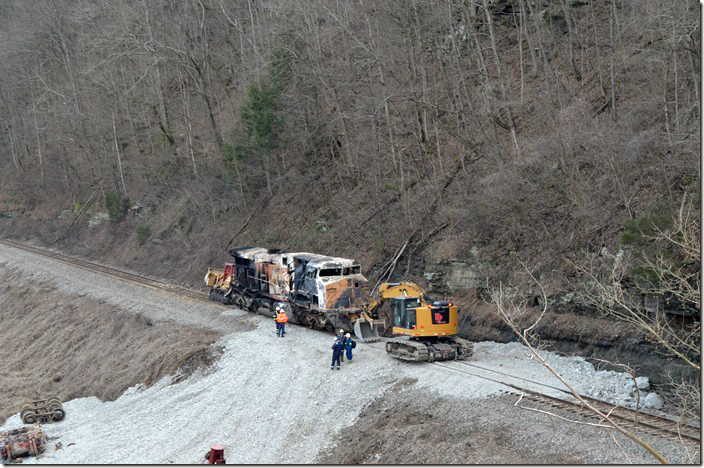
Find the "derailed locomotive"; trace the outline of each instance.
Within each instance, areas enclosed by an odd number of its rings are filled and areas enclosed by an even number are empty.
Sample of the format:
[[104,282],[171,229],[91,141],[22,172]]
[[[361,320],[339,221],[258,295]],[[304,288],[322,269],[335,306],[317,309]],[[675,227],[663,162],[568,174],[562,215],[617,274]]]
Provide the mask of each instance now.
[[228,250],[235,262],[225,264],[224,269],[209,269],[204,281],[210,289],[211,299],[270,316],[276,304],[286,304],[290,322],[318,329],[335,330],[339,329],[352,330],[355,322],[362,316],[369,293],[369,282],[361,273],[361,267],[353,260],[303,252],[287,252],[277,249],[269,249],[258,247],[241,247]]

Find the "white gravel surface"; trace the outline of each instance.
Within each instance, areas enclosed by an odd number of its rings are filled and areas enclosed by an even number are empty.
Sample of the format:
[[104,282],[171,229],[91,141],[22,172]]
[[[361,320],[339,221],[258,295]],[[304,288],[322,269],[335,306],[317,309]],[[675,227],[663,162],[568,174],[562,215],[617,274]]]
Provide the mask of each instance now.
[[[344,362],[340,371],[330,371],[332,335],[292,325],[288,325],[286,338],[277,338],[273,321],[265,317],[205,302],[201,303],[117,280],[106,281],[98,275],[44,259],[0,245],[0,267],[17,270],[34,279],[49,281],[66,293],[95,297],[156,319],[210,327],[229,332],[220,340],[225,349],[221,358],[213,367],[172,385],[168,377],[150,388],[132,387],[114,402],[102,402],[93,397],[64,402],[65,421],[42,426],[50,438],[47,451],[42,456],[25,459],[24,463],[70,464],[97,463],[126,464],[201,463],[210,445],[224,444],[227,462],[245,464],[314,463],[319,453],[330,445],[340,430],[353,424],[361,411],[401,379],[415,380],[414,389],[461,401],[486,400],[499,395],[504,386],[466,373],[502,378],[490,369],[534,381],[514,380],[518,384],[528,387],[544,384],[559,386],[558,381],[538,363],[531,360],[526,348],[519,344],[477,343],[470,363],[485,369],[449,362],[440,366],[398,361],[386,355],[382,342],[357,345],[353,362]],[[631,395],[630,376],[613,372],[597,371],[583,359],[563,357],[548,353],[549,362],[582,392],[596,397],[624,399]],[[8,430],[22,425],[18,413],[7,420],[0,430]],[[254,322],[256,329],[235,333],[235,325],[243,320]],[[62,449],[54,448],[59,441]]]
[[[582,357],[568,357],[540,350],[541,357],[555,370],[580,394],[618,405],[636,408],[638,399],[638,391],[640,392],[641,408],[657,414],[652,408],[643,408],[643,401],[649,393],[645,390],[638,390],[636,381],[629,373],[598,369]],[[518,343],[499,344],[489,342],[476,344],[474,348],[486,356],[475,364],[520,377],[522,379],[508,379],[510,383],[529,389],[538,390],[557,397],[564,397],[564,391],[570,389],[544,366],[531,358],[530,349]],[[554,387],[557,391],[546,391],[546,386]]]
[[[73,464],[90,463],[199,463],[210,445],[224,444],[228,463],[314,463],[319,452],[327,447],[337,433],[354,422],[362,408],[378,397],[395,382],[404,378],[418,379],[413,387],[432,391],[443,396],[471,401],[498,395],[505,386],[436,366],[404,363],[388,357],[383,351],[381,342],[357,347],[353,362],[344,362],[340,371],[329,369],[331,335],[291,325],[285,338],[276,338],[273,323],[263,317],[253,316],[261,324],[254,330],[224,338],[225,352],[213,369],[171,386],[166,378],[150,388],[133,387],[114,402],[102,402],[95,398],[83,398],[63,403],[67,416],[63,422],[43,425],[47,435],[52,439],[44,456],[26,458],[25,463]],[[541,382],[542,367],[521,355],[526,349],[516,344],[478,343],[474,363]],[[18,414],[7,419],[2,430],[21,426]],[[586,385],[593,379],[581,370],[577,376],[588,376],[582,381],[574,379],[575,385]],[[556,361],[568,364],[573,360],[556,356]],[[55,451],[54,446],[59,440],[64,448]],[[460,363],[447,363],[458,368]]]

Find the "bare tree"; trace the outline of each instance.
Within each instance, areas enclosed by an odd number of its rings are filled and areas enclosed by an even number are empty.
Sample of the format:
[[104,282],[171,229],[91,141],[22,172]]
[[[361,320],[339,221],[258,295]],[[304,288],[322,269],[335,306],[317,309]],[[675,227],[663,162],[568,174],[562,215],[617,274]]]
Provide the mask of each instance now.
[[611,0],[610,31],[610,46],[611,50],[610,57],[611,108],[611,113],[613,120],[617,120],[618,117],[616,105],[616,54],[618,42],[618,24],[616,0]]
[[543,308],[535,319],[528,305],[528,301],[517,301],[515,293],[510,295],[501,283],[490,291],[491,302],[496,305],[496,313],[518,338],[531,351],[531,357],[542,365],[562,383],[581,404],[599,418],[600,422],[599,426],[615,430],[641,446],[661,463],[668,463],[666,459],[649,444],[632,432],[624,428],[611,417],[609,413],[605,413],[592,405],[579,394],[572,385],[543,358],[536,343],[536,336],[533,331],[547,313],[549,303],[544,288],[534,277],[532,273],[526,267],[526,270],[533,281],[539,287],[542,298]]
[[[692,200],[685,195],[672,221],[672,226],[666,228],[653,224],[647,233],[643,234],[644,239],[656,247],[652,250],[643,252],[622,251],[614,256],[605,251],[589,257],[586,265],[576,265],[577,270],[584,279],[582,290],[587,299],[606,315],[632,324],[643,331],[668,354],[677,358],[696,370],[700,370],[701,348],[699,315],[694,316],[689,324],[674,326],[678,321],[662,309],[662,301],[676,301],[677,306],[700,311],[700,225]],[[634,267],[645,273],[645,278],[633,278]]]

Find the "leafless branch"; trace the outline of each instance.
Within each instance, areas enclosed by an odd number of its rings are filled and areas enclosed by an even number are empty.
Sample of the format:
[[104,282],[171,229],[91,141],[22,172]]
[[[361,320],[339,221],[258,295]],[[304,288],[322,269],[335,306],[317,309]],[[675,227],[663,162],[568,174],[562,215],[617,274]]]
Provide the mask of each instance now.
[[[610,417],[610,412],[606,414],[593,406],[579,394],[569,382],[549,364],[545,360],[531,342],[525,330],[521,330],[517,324],[516,318],[526,316],[526,304],[517,303],[514,298],[507,296],[502,283],[496,288],[489,291],[492,301],[496,306],[497,313],[504,323],[509,326],[514,333],[520,340],[532,352],[532,357],[542,365],[559,380],[582,405],[604,421],[608,426],[624,435],[642,447],[662,463],[667,463],[666,459],[651,446],[635,434],[623,428]],[[543,296],[543,314],[548,305],[544,289],[540,288]],[[531,273],[531,278],[535,279]]]

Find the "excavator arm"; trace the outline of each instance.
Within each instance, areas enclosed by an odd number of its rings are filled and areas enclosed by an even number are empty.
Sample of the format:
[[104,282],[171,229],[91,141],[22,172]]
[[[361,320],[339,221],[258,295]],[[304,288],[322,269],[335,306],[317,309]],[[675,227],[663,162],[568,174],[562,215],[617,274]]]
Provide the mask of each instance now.
[[379,287],[376,293],[365,307],[366,311],[370,316],[374,316],[377,310],[386,300],[402,296],[405,297],[415,297],[423,299],[425,295],[423,289],[415,283],[409,282],[403,282],[399,283],[382,283]]
[[354,331],[356,336],[364,342],[379,341],[379,336],[378,327],[385,327],[385,321],[379,318],[377,313],[380,306],[387,300],[401,296],[406,297],[418,297],[425,301],[425,295],[423,289],[415,283],[409,282],[403,282],[399,283],[382,283],[366,304],[360,318],[354,322]]

